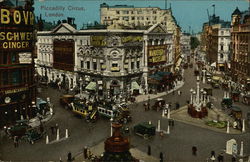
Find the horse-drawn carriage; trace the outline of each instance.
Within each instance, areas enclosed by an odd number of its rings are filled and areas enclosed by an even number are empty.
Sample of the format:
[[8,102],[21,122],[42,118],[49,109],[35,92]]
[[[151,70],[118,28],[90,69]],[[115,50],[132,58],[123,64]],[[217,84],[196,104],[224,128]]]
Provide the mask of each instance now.
[[152,106],[152,110],[154,110],[158,111],[163,109],[165,105],[165,100],[164,100],[161,98],[157,98],[154,105]]

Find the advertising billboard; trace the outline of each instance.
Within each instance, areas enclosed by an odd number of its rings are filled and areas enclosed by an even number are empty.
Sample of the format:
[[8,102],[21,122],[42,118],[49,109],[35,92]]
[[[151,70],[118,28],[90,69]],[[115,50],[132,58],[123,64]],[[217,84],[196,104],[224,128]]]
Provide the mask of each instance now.
[[31,52],[33,48],[33,44],[32,44],[34,37],[33,29],[34,25],[34,16],[33,11],[27,9],[19,8],[9,8],[1,7],[0,10],[0,51],[6,52],[4,51],[13,52],[18,51],[27,52]]
[[74,69],[74,41],[72,40],[54,40],[53,45],[53,56],[54,60],[53,67],[56,69],[64,70],[69,71],[73,71]]
[[165,45],[157,45],[153,46],[148,46],[148,66],[151,66],[158,65],[166,63],[167,58],[166,57],[167,46]]

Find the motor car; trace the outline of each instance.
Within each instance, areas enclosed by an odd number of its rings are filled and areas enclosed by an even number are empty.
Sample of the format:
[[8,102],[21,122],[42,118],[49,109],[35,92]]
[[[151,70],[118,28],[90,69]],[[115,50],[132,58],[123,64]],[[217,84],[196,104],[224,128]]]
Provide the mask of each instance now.
[[44,131],[42,132],[41,132],[36,128],[32,128],[27,130],[25,135],[24,138],[26,138],[28,141],[29,142],[32,144],[36,141],[42,138],[45,133]]
[[233,103],[233,100],[230,98],[223,98],[221,102],[221,106],[224,108],[231,108]]
[[15,125],[11,126],[7,129],[7,133],[11,136],[13,137],[16,136],[21,137],[25,135],[27,129],[32,127],[28,125],[29,121],[27,120],[18,120]]
[[154,125],[153,126],[151,122],[144,122],[140,123],[134,126],[133,131],[134,129],[134,133],[138,135],[143,137],[144,139],[148,139],[152,137],[156,134],[156,127]]

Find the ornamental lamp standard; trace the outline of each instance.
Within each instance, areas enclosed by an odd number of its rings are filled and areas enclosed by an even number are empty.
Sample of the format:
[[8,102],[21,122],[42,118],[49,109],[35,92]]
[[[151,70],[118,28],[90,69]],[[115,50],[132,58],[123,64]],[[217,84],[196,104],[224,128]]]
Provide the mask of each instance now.
[[200,97],[200,101],[201,103],[204,99],[204,90],[202,88],[200,91],[201,95]]
[[113,122],[113,118],[112,116],[110,120],[111,124],[111,135],[110,135],[112,138],[113,130],[112,126]]
[[80,84],[80,97],[82,100],[82,88],[83,80],[81,76],[79,80]]
[[193,91],[194,91],[191,87],[190,91],[191,95],[190,104],[193,104]]
[[206,105],[206,98],[207,92],[205,91],[202,93],[204,94],[204,98],[203,99],[204,105]]
[[195,101],[196,96],[196,92],[194,90],[193,93],[193,100],[192,104],[196,103],[196,99]]

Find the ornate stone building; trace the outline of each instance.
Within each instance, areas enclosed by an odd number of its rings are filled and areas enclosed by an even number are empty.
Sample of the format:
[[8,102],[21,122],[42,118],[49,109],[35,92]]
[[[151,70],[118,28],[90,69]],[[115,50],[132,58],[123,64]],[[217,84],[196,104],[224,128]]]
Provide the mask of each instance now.
[[148,76],[156,70],[172,72],[173,68],[173,63],[172,40],[173,34],[167,32],[161,24],[156,24],[144,30],[103,29],[93,30],[95,29],[77,30],[67,23],[62,23],[51,31],[39,31],[37,35],[38,42],[37,44],[38,48],[37,70],[40,75],[47,78],[47,81],[61,84],[63,88],[70,89],[74,88],[91,92],[100,96],[109,97],[117,95],[128,95],[147,92],[148,90]]
[[[34,9],[32,6],[32,1],[27,1],[17,4],[18,6],[13,5],[10,1],[4,1],[0,3],[0,15],[1,19],[0,24],[0,128],[4,126],[8,126],[12,124],[17,120],[25,118],[30,118],[35,116],[35,111],[32,102],[36,102],[36,84],[34,78],[34,59],[33,61],[34,53],[34,15],[33,13]],[[13,18],[13,15],[17,15],[18,16]]]
[[250,16],[249,11],[240,12],[240,11],[237,7],[234,12],[232,14],[232,26],[231,30],[232,46],[232,65],[231,69],[232,73],[232,77],[233,81],[243,84],[247,91],[250,91]]

